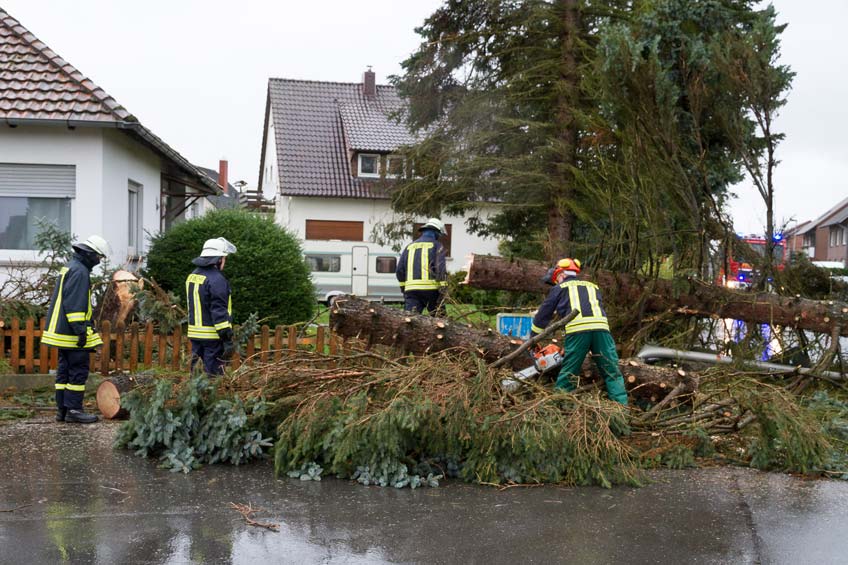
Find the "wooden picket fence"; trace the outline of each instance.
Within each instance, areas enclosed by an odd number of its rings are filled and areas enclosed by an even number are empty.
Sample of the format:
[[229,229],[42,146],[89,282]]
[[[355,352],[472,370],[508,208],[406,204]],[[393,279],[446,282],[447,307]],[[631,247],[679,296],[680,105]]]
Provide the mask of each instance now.
[[[170,335],[158,333],[152,323],[142,325],[134,323],[125,328],[121,323],[114,330],[109,322],[105,320],[98,329],[104,343],[91,354],[91,372],[105,375],[125,371],[131,372],[145,368],[160,367],[176,371],[188,369],[191,357],[191,341],[183,334],[183,328],[179,327]],[[42,328],[46,328],[46,319],[36,320],[31,318],[22,321],[14,317],[8,326],[0,326],[0,367],[8,362],[13,373],[47,373],[58,366],[58,349],[40,343]],[[296,350],[302,348],[335,354],[341,347],[342,339],[330,334],[326,326],[317,326],[315,335],[298,338],[301,327],[277,325],[273,330],[268,325],[262,325],[259,333],[248,338],[244,358],[234,357],[231,364],[235,369],[244,364],[250,365],[278,360]]]

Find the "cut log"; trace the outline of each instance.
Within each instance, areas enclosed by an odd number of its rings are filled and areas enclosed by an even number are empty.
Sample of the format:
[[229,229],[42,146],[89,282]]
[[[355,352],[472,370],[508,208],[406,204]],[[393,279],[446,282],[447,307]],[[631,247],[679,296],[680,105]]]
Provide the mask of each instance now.
[[115,419],[126,418],[128,414],[127,410],[121,407],[121,397],[137,387],[152,381],[154,377],[150,375],[137,374],[135,375],[118,375],[104,380],[98,387],[96,393],[96,398],[97,406],[102,415],[107,419]]
[[[595,270],[590,276],[591,280],[600,286],[607,302],[611,304],[633,305],[641,304],[645,313],[670,312],[679,315],[731,319],[789,327],[830,334],[837,325],[842,336],[848,336],[848,304],[831,301],[820,301],[762,293],[731,290],[694,279],[683,281],[656,280],[646,281],[635,276]],[[520,259],[512,260],[495,256],[473,255],[468,265],[465,283],[476,288],[545,293],[551,288],[540,281],[549,266],[543,262]],[[611,320],[617,322],[612,311]]]
[[[413,315],[394,309],[369,303],[365,300],[349,297],[341,297],[335,301],[330,320],[334,332],[344,337],[353,337],[360,335],[369,342],[393,346],[405,353],[423,355],[450,348],[460,348],[475,352],[490,364],[502,359],[509,359],[507,366],[516,371],[532,365],[529,355],[508,358],[508,354],[517,349],[521,342],[492,331],[476,329],[427,316]],[[696,376],[671,368],[649,366],[636,360],[626,360],[619,363],[628,391],[633,398],[661,399],[684,382],[677,397],[685,397],[697,391],[698,381]],[[588,358],[582,370],[587,381],[601,380],[592,362]]]

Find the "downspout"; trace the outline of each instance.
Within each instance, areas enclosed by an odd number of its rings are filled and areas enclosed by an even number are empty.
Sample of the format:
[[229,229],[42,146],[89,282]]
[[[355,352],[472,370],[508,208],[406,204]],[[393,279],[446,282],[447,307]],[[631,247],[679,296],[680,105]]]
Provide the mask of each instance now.
[[836,381],[846,380],[846,376],[840,373],[832,371],[815,371],[809,368],[743,359],[737,360],[727,356],[709,353],[687,351],[655,346],[645,345],[639,352],[636,357],[641,360],[654,359],[669,359],[679,361],[690,361],[717,364],[728,364],[739,363],[743,365],[763,369],[772,374],[797,373],[803,375],[819,376],[829,380]]

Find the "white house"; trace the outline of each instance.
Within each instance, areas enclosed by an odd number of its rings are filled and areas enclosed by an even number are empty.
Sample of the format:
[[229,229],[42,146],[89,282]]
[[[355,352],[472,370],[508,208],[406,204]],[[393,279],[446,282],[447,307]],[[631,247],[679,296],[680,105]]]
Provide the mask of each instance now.
[[[402,104],[393,86],[377,85],[374,72],[364,72],[363,83],[319,82],[273,78],[269,80],[258,187],[264,199],[275,199],[275,220],[301,237],[306,251],[320,246],[320,241],[335,240],[372,244],[372,229],[395,219],[388,196],[393,176],[403,174],[405,165],[400,157],[392,154],[400,147],[416,141],[405,127],[388,115]],[[499,241],[468,233],[464,217],[443,216],[442,220],[448,225],[448,270],[454,272],[462,269],[467,255],[473,253],[497,254]]]
[[148,233],[156,233],[185,217],[185,212],[195,200],[221,192],[216,183],[133,117],[126,109],[49,48],[4,11],[0,9],[0,267],[37,260],[33,244],[37,220],[41,217],[82,238],[94,232],[103,235],[112,246],[111,264],[135,267],[144,255]]

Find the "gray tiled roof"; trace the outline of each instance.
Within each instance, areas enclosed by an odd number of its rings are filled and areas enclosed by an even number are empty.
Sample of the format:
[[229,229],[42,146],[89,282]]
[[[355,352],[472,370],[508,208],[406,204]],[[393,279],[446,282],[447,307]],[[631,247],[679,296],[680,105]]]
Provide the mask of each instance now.
[[345,139],[349,148],[354,150],[361,151],[391,152],[404,145],[412,145],[417,141],[408,128],[399,122],[391,115],[400,108],[400,103],[396,96],[384,96],[381,100],[350,103],[340,103],[339,107]]
[[[393,86],[377,85],[376,99],[368,100],[362,93],[362,85],[358,83],[319,82],[271,78],[269,82],[266,112],[266,133],[269,126],[268,119],[272,117],[275,131],[278,173],[281,193],[285,195],[350,197],[359,198],[386,198],[380,182],[354,177],[350,170],[348,151],[362,150],[389,152],[412,140],[405,127],[389,119],[386,114],[399,107],[401,102]],[[264,163],[260,163],[259,187],[262,188]],[[263,160],[265,152],[263,135]]]
[[113,98],[49,48],[6,12],[0,8],[0,119],[12,124],[35,122],[61,122],[73,125],[80,123],[117,127],[136,137],[190,175],[204,191],[213,194],[219,192],[216,184],[181,155],[140,123]]

